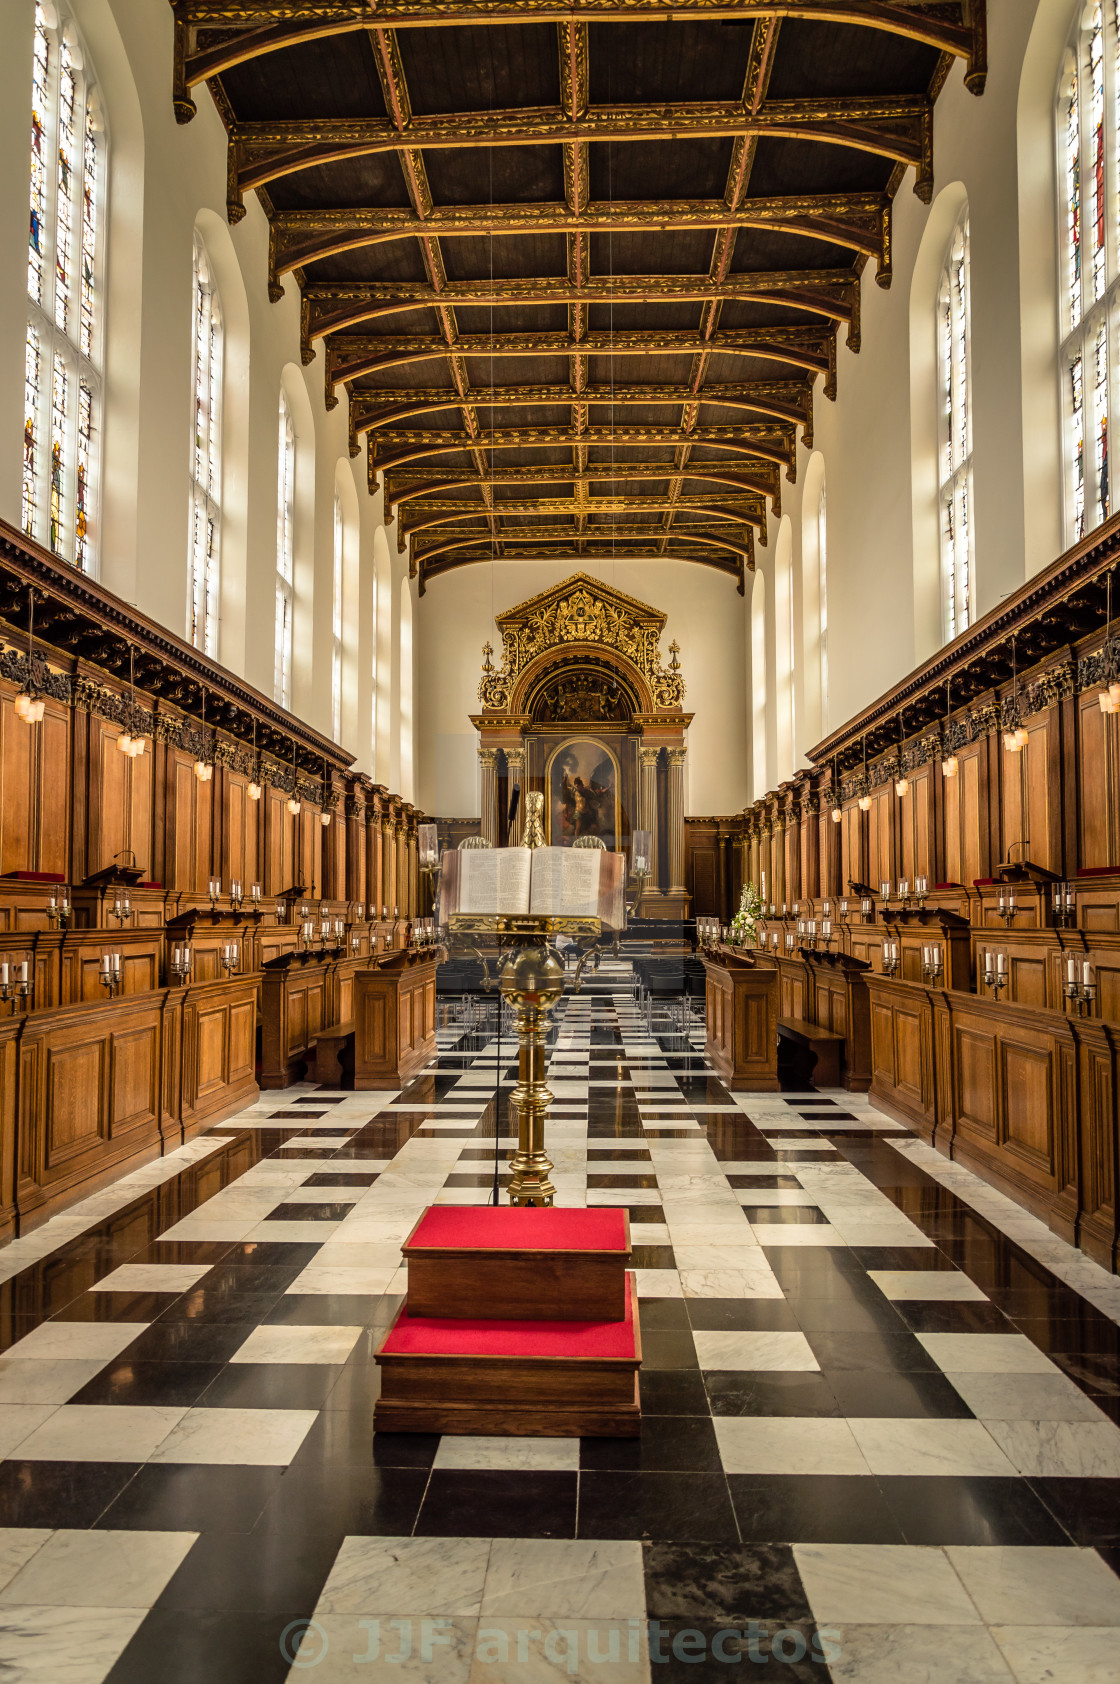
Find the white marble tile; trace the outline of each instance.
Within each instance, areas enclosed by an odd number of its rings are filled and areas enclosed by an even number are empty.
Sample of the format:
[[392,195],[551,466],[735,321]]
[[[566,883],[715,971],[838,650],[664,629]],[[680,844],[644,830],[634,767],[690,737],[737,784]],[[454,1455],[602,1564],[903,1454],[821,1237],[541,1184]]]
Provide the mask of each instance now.
[[316,1262],[307,1267],[286,1290],[288,1295],[380,1296],[387,1291],[396,1269],[385,1267],[375,1270],[337,1265],[321,1266]]
[[1067,1376],[1056,1370],[1045,1374],[950,1373],[946,1376],[976,1417],[982,1420],[1044,1422],[1105,1422],[1108,1418]]
[[848,1423],[873,1473],[884,1476],[1013,1477],[1015,1471],[982,1422],[963,1419],[904,1418],[852,1418]]
[[687,1298],[744,1298],[758,1298],[777,1299],[784,1297],[780,1284],[764,1261],[754,1261],[752,1252],[744,1250],[739,1253],[741,1262],[737,1267],[714,1269],[684,1269],[679,1271],[683,1294]]
[[936,1270],[896,1271],[870,1270],[867,1275],[891,1301],[929,1300],[950,1301],[987,1301],[987,1296],[964,1273],[954,1270]]
[[160,1234],[161,1241],[187,1240],[192,1241],[238,1241],[246,1238],[251,1231],[259,1225],[258,1218],[253,1216],[227,1220],[220,1220],[191,1215]]
[[355,1680],[369,1678],[375,1684],[468,1684],[478,1623],[475,1618],[450,1617],[433,1619],[424,1643],[419,1621],[415,1627],[393,1628],[388,1620],[372,1625],[365,1614],[325,1614],[314,1619],[299,1642],[290,1678],[294,1680],[310,1676],[318,1684],[355,1684]]
[[5,1586],[26,1564],[52,1535],[50,1528],[27,1528],[13,1527],[0,1529],[0,1587]]
[[819,1364],[804,1334],[796,1331],[714,1331],[694,1330],[693,1335],[700,1368],[707,1371],[819,1371]]
[[1017,1684],[1116,1684],[1118,1669],[1118,1632],[1114,1626],[1073,1629],[1067,1626],[997,1625],[992,1626],[991,1635],[1007,1662]]
[[36,1684],[49,1680],[51,1684],[102,1684],[145,1617],[146,1609],[93,1609],[86,1607],[63,1608],[46,1605],[28,1605],[0,1608],[0,1653],[3,1657],[5,1684]]
[[638,1268],[633,1271],[635,1288],[640,1298],[680,1298],[684,1295],[681,1278],[677,1270],[673,1268],[659,1269]]
[[793,1554],[815,1620],[826,1625],[854,1624],[944,1626],[977,1626],[981,1617],[943,1550],[924,1546],[845,1544],[793,1544]]
[[32,1604],[88,1608],[149,1608],[155,1603],[199,1536],[195,1531],[89,1530],[56,1530],[0,1593],[0,1605]]
[[343,1186],[315,1187],[299,1186],[284,1195],[280,1208],[286,1203],[353,1203],[362,1197],[367,1190],[364,1186],[347,1187]]
[[91,1290],[102,1292],[157,1292],[182,1293],[190,1290],[213,1265],[205,1264],[149,1264],[123,1264],[96,1283]]
[[722,1464],[727,1473],[840,1475],[869,1475],[870,1470],[847,1423],[840,1419],[787,1417],[715,1417],[714,1426]]
[[491,1545],[489,1538],[345,1537],[314,1610],[316,1619],[331,1614],[356,1614],[387,1618],[428,1618],[479,1614]]
[[1015,1684],[1007,1663],[990,1634],[980,1626],[939,1624],[934,1631],[928,1624],[857,1624],[834,1622],[827,1629],[829,1674],[834,1684]]
[[647,1635],[641,1621],[535,1617],[484,1616],[479,1624],[473,1662],[469,1676],[470,1684],[558,1684],[561,1679],[577,1680],[579,1684],[648,1684],[650,1673]]
[[1016,1334],[966,1334],[918,1334],[919,1341],[943,1371],[957,1373],[1055,1373],[1060,1372],[1045,1354],[1025,1336]]
[[12,1345],[5,1354],[5,1363],[28,1359],[67,1359],[74,1360],[99,1359],[102,1364],[114,1358],[145,1331],[148,1323],[89,1323],[49,1321],[41,1324]]
[[990,1625],[1092,1626],[1120,1626],[1120,1580],[1092,1548],[1017,1546],[949,1546],[945,1552],[986,1623]]
[[836,1229],[830,1223],[760,1223],[753,1225],[753,1230],[760,1245],[764,1247],[788,1246],[819,1247],[833,1246],[840,1247],[847,1243]]
[[559,1619],[616,1620],[645,1616],[645,1593],[641,1543],[634,1541],[593,1541],[550,1539],[496,1539],[492,1542],[482,1601],[483,1620],[490,1616],[550,1617]]
[[269,1242],[306,1243],[310,1241],[325,1241],[336,1232],[340,1224],[333,1221],[301,1220],[276,1220],[256,1223],[244,1237],[251,1242]]
[[9,1362],[5,1359],[0,1360],[0,1404],[62,1404],[73,1396],[96,1375],[105,1364],[101,1358],[83,1360],[53,1359],[26,1359]]
[[234,1363],[291,1363],[344,1364],[363,1333],[363,1327],[357,1326],[271,1324],[257,1326],[229,1360]]
[[317,1417],[315,1410],[222,1408],[214,1409],[197,1407],[179,1413],[182,1417],[150,1459],[160,1463],[198,1463],[285,1466],[290,1463]]
[[1074,1420],[990,1420],[985,1424],[1018,1473],[1028,1477],[1120,1479],[1120,1430],[1104,1416],[1098,1421]]
[[48,1419],[19,1445],[20,1459],[92,1461],[139,1463],[146,1461],[187,1412],[184,1407],[174,1406],[62,1405],[53,1409]]
[[579,1468],[579,1440],[575,1438],[495,1437],[464,1435],[444,1435],[440,1440],[432,1467],[438,1469],[574,1471]]

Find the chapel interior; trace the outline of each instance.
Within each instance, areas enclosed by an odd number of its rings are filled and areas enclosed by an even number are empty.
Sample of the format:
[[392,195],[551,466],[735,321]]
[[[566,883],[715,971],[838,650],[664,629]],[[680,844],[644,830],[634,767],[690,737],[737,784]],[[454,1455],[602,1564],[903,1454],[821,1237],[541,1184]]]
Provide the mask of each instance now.
[[1120,0],[4,0],[0,51],[0,1677],[8,1684],[659,1684],[1112,1684],[1120,1662],[1120,441]]

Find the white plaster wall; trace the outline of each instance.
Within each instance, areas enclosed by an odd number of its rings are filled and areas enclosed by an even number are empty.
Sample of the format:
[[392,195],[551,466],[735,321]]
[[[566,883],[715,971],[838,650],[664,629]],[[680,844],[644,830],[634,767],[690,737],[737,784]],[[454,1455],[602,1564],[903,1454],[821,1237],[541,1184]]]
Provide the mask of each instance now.
[[668,619],[662,639],[662,662],[669,664],[668,645],[676,637],[687,688],[684,706],[696,716],[688,734],[687,812],[699,814],[735,812],[749,800],[746,689],[747,600],[738,595],[734,581],[702,566],[672,561],[622,560],[613,561],[499,562],[468,567],[434,579],[416,604],[414,618],[418,679],[419,804],[428,812],[466,818],[480,813],[476,735],[468,716],[479,711],[478,690],[484,641],[500,644],[493,617],[580,571],[664,612]]
[[[321,359],[299,366],[299,300],[293,281],[279,304],[267,298],[267,221],[254,194],[246,195],[246,217],[230,230],[225,218],[226,134],[205,88],[196,89],[197,117],[185,127],[176,123],[171,102],[172,12],[161,0],[71,0],[104,101],[110,138],[110,168],[102,518],[98,574],[105,585],[180,635],[186,620],[192,244],[197,225],[215,262],[224,310],[247,349],[230,370],[232,416],[225,432],[231,453],[222,494],[227,504],[218,659],[266,694],[272,695],[279,392],[286,380],[299,435],[294,710],[329,736],[331,725],[331,598],[334,491],[340,471],[352,484],[347,513],[356,530],[356,551],[346,568],[348,637],[343,710],[344,742],[364,768],[386,781],[400,710],[389,706],[380,757],[371,736],[371,681],[376,637],[388,651],[398,649],[400,588],[409,566],[393,544],[384,549],[392,582],[381,606],[394,620],[375,629],[373,614],[374,543],[382,524],[382,503],[366,487],[364,457],[349,459],[345,402],[325,411]],[[33,0],[3,0],[3,52],[0,67],[0,516],[19,526],[30,82]]]

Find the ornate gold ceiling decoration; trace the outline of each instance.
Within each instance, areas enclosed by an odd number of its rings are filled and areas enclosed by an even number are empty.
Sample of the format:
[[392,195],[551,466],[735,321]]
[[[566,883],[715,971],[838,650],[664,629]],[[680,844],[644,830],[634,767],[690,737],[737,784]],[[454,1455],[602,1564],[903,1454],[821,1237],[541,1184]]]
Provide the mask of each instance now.
[[681,708],[686,684],[679,663],[679,645],[671,643],[669,668],[662,667],[659,641],[667,615],[580,572],[495,619],[502,638],[502,666],[496,670],[491,660],[492,646],[486,643],[478,698],[484,709],[504,713],[512,712],[518,680],[533,663],[553,648],[575,645],[597,645],[621,654],[645,678],[657,710]]
[[837,339],[859,352],[863,274],[869,262],[881,287],[892,281],[892,202],[908,170],[918,197],[928,204],[934,189],[933,105],[956,60],[972,93],[982,92],[987,69],[986,0],[174,0],[173,103],[180,123],[195,116],[195,89],[206,82],[228,132],[226,210],[235,223],[255,190],[269,220],[267,289],[274,300],[298,285],[303,363],[322,357],[327,408],[347,392],[351,454],[366,450],[368,474],[422,590],[451,567],[532,557],[679,557],[722,570],[741,590],[802,446],[812,447],[815,390],[837,397]]

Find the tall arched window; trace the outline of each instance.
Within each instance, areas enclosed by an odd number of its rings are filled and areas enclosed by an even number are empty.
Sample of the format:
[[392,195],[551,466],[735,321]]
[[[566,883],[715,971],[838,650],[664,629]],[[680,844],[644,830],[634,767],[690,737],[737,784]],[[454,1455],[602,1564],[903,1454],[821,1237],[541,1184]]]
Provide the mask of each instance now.
[[1114,506],[1109,458],[1110,399],[1116,379],[1115,354],[1109,350],[1120,325],[1120,270],[1114,202],[1118,190],[1117,143],[1120,134],[1117,0],[1088,0],[1079,16],[1065,62],[1058,100],[1059,176],[1063,201],[1059,222],[1064,246],[1060,264],[1062,288],[1062,371],[1067,537],[1072,543],[1107,519]]
[[190,548],[188,568],[188,640],[211,657],[218,654],[221,514],[221,417],[223,358],[222,313],[205,251],[197,235],[194,244],[193,299],[193,432],[190,455]]
[[274,681],[274,698],[284,708],[290,707],[293,647],[294,593],[295,461],[295,433],[291,411],[286,395],[282,390],[279,409],[277,543]]
[[793,583],[792,526],[787,515],[782,521],[777,538],[774,572],[774,704],[776,720],[776,776],[779,782],[791,778],[794,772],[796,749],[794,691]]
[[333,512],[333,530],[332,615],[331,697],[332,701],[332,734],[335,741],[340,743],[342,734],[343,635],[344,522],[341,499],[336,491]]
[[35,9],[31,112],[31,154],[22,521],[26,533],[84,571],[94,572],[96,560],[102,389],[104,235],[106,204],[106,139],[100,101],[75,24],[62,8],[40,2]]
[[967,205],[957,222],[949,242],[938,292],[937,351],[938,389],[938,499],[940,515],[941,582],[944,637],[949,642],[968,627],[971,619],[974,542],[973,525],[969,240]]
[[753,764],[753,796],[756,801],[768,792],[770,782],[767,743],[767,723],[769,707],[766,639],[765,576],[760,569],[755,571],[751,588],[751,685]]

